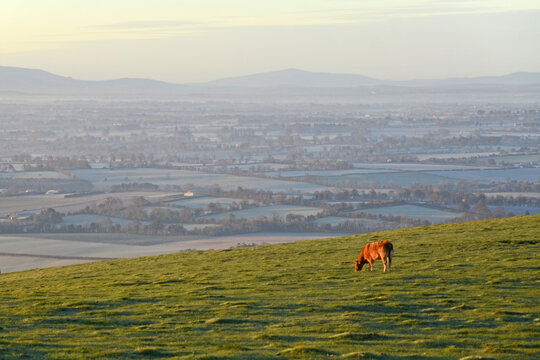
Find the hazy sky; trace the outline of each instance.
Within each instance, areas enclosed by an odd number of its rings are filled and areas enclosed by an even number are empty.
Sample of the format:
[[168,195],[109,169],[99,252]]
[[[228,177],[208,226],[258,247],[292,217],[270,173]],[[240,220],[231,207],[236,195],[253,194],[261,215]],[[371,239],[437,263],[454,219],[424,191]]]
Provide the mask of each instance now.
[[460,77],[504,74],[517,71],[540,71],[540,0],[270,0],[0,0],[0,65],[39,68],[61,75],[90,80],[130,77],[142,77],[174,82],[195,82],[288,68],[298,68],[313,71],[361,74],[381,79],[396,79]]

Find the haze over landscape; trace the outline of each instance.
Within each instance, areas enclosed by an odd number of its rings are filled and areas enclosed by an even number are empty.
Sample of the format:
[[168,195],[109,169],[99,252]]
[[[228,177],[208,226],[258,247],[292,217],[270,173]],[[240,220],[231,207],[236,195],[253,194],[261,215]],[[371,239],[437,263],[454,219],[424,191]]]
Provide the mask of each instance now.
[[[77,263],[87,250],[72,248],[74,237],[99,244],[151,246],[169,243],[168,251],[216,246],[234,246],[243,242],[226,236],[245,234],[256,243],[287,241],[293,231],[305,238],[350,233],[538,212],[538,110],[540,87],[539,49],[534,39],[540,27],[533,19],[540,11],[540,6],[533,1],[449,2],[442,1],[386,2],[275,2],[259,4],[209,1],[197,5],[172,2],[54,2],[3,3],[1,26],[13,36],[2,37],[0,51],[0,142],[1,231],[7,234],[54,233],[49,239],[28,238],[28,244],[42,244],[42,252],[28,253],[21,240],[17,248],[5,252],[16,270],[35,263],[26,255],[69,257]],[[108,257],[124,256],[155,251],[147,249],[112,251]],[[132,241],[120,233],[151,237]],[[66,254],[59,253],[55,244],[66,244]],[[41,257],[43,266],[55,261]],[[21,263],[13,253],[27,256]],[[100,237],[82,236],[97,231]],[[81,234],[61,238],[60,233]]]
[[121,0],[114,1],[56,0],[50,1],[26,0],[22,2],[2,1],[0,16],[0,32],[9,36],[0,37],[0,65],[42,69],[64,76],[87,80],[106,80],[118,78],[147,78],[176,83],[206,82],[222,78],[294,68],[317,72],[360,74],[383,80],[435,79],[457,77],[498,76],[519,71],[540,72],[539,22],[540,4],[535,0],[445,1],[417,0],[404,2],[396,0],[374,1],[300,1],[277,0],[252,2],[207,0],[196,2]]
[[[186,359],[355,358],[388,359],[538,359],[539,303],[534,296],[537,291],[540,197],[540,9],[539,1],[351,0],[323,1],[170,1],[0,0],[0,41],[0,358],[179,358]],[[354,272],[354,261],[366,243],[390,238],[396,247],[391,273]]]

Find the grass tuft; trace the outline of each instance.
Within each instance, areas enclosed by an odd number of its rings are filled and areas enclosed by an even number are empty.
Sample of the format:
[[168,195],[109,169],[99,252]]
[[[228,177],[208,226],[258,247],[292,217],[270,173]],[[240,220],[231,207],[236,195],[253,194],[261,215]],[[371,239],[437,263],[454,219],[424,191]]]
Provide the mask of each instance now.
[[378,340],[386,338],[384,337],[386,336],[376,333],[367,333],[363,334],[359,333],[344,332],[339,334],[333,335],[329,339],[336,340],[348,340],[359,341]]
[[161,349],[153,347],[140,347],[142,348],[137,348],[134,352],[134,354],[146,357],[146,358],[151,357],[156,357],[161,358],[173,355],[169,354]]
[[205,323],[208,324],[238,324],[244,322],[243,320],[239,319],[225,318],[221,318],[217,317],[215,318],[211,318],[206,320]]
[[450,308],[450,310],[463,310],[472,309],[474,308],[464,303],[461,304]]
[[300,345],[292,348],[288,348],[280,351],[276,354],[279,356],[291,356],[295,357],[299,356],[320,355],[331,356],[335,356],[335,354],[327,350],[322,349],[318,348],[310,347],[304,345]]
[[342,358],[351,359],[362,359],[369,358],[370,356],[370,354],[359,352],[353,352],[349,353],[343,354],[341,356]]

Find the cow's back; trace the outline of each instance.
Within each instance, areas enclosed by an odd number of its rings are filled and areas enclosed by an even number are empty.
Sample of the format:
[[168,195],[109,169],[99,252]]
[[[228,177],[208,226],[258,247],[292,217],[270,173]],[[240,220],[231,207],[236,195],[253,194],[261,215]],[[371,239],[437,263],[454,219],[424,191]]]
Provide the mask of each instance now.
[[367,244],[364,250],[365,250],[365,258],[375,260],[381,257],[379,255],[380,250],[383,246],[383,241],[377,241],[379,242],[375,242]]

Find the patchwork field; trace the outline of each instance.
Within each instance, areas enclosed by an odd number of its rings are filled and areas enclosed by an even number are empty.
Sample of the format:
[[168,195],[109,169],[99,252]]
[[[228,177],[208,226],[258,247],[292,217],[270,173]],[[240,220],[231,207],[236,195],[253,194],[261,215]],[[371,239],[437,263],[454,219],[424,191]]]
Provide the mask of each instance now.
[[352,164],[357,168],[364,169],[374,169],[372,170],[381,169],[389,170],[410,171],[431,171],[454,170],[468,170],[479,169],[481,167],[460,165],[428,164],[402,163],[356,163]]
[[447,220],[454,219],[462,214],[449,211],[444,211],[436,209],[413,205],[398,205],[396,206],[390,206],[368,209],[359,210],[356,212],[362,212],[376,215],[380,214],[385,215],[400,216],[404,216],[412,219],[425,220],[432,222],[443,222]]
[[534,183],[539,182],[540,172],[540,168],[513,168],[511,169],[494,169],[472,170],[438,171],[430,172],[430,174],[442,176],[447,176],[455,179],[472,180],[478,179],[479,181],[486,182],[504,182],[510,179],[517,181],[522,181]]
[[503,163],[501,162],[513,164],[518,163],[540,162],[540,154],[532,154],[530,155],[517,155],[499,156],[489,157],[491,158],[497,163]]
[[202,218],[219,220],[226,219],[229,213],[233,215],[237,218],[255,218],[260,216],[264,216],[270,218],[276,214],[283,219],[289,214],[300,215],[304,216],[315,215],[321,211],[322,209],[311,207],[288,205],[275,205],[271,206],[266,206],[234,211],[223,213],[207,215]]
[[133,221],[133,220],[123,218],[109,217],[97,215],[87,214],[80,215],[72,215],[63,217],[62,222],[66,225],[81,225],[85,224],[96,223],[105,221],[109,218],[113,224],[118,224],[122,226]]
[[[392,183],[403,186],[407,186],[415,182],[425,185],[435,185],[449,181],[454,182],[461,180],[478,180],[484,183],[495,182],[505,182],[509,179],[534,183],[538,182],[539,176],[539,168],[531,168],[491,169],[490,168],[458,165],[407,164],[380,163],[372,164],[354,163],[355,169],[336,170],[292,171],[284,171],[279,174],[285,177],[301,177],[309,174],[323,178],[333,183],[337,183],[346,180],[371,183],[376,182],[380,185],[388,185]],[[519,159],[537,159],[532,156]]]
[[[235,202],[240,203],[243,199],[224,198],[220,197],[204,196],[205,197],[199,197],[190,199],[186,199],[170,202],[171,205],[174,205],[194,209],[198,208],[199,209],[207,209],[208,204],[212,203],[219,204],[223,206],[228,206]],[[246,200],[250,203],[254,201]]]
[[307,175],[311,175],[320,177],[335,176],[351,175],[358,174],[381,173],[387,172],[392,170],[380,169],[344,169],[340,170],[292,170],[277,172],[267,172],[266,175],[271,176],[275,176],[279,175],[282,177],[294,178],[297,177],[303,177]]
[[77,178],[86,180],[92,183],[97,189],[104,189],[111,186],[126,183],[150,183],[161,186],[170,185],[177,185],[182,187],[191,186],[211,187],[215,185],[227,190],[242,187],[248,189],[261,189],[266,191],[283,192],[313,192],[328,188],[323,186],[311,184],[271,179],[265,179],[252,177],[205,173],[195,171],[145,168],[146,169],[128,169],[124,170],[96,169],[73,170],[72,172]]
[[[2,359],[157,358],[194,359],[326,359],[331,358],[366,359],[536,359],[540,356],[538,282],[540,263],[538,258],[540,215],[496,220],[414,228],[339,238],[227,250],[188,253],[101,262],[1,275],[0,300],[0,350]],[[353,262],[365,243],[383,239],[392,240],[395,250],[391,273],[383,273],[380,261],[375,264],[375,271],[354,272]]]
[[60,212],[64,213],[72,211],[78,211],[93,203],[100,203],[108,197],[115,197],[125,201],[130,201],[137,197],[144,197],[152,201],[157,201],[162,198],[176,194],[177,193],[159,192],[126,192],[124,193],[100,194],[90,195],[82,197],[66,197],[62,194],[56,195],[28,195],[4,197],[0,199],[0,217],[4,217],[11,213],[26,211],[33,211],[38,212],[43,209],[49,208],[53,208]]
[[510,197],[511,196],[517,198],[517,197],[536,198],[540,198],[540,193],[536,192],[488,192],[484,193],[487,197],[495,197],[500,195],[501,196],[506,196]]
[[349,180],[360,182],[366,182],[370,184],[376,183],[381,186],[386,186],[391,184],[395,184],[406,187],[413,183],[419,183],[423,185],[435,185],[453,180],[444,174],[441,175],[424,172],[402,171],[404,172],[387,172],[389,173],[380,172],[368,174],[355,174],[339,176],[329,176],[324,178],[334,184],[344,181]]
[[313,221],[317,224],[321,225],[326,224],[335,225],[349,221],[357,222],[365,224],[370,224],[377,223],[378,221],[367,219],[359,219],[343,217],[335,216],[326,216],[328,217],[323,217]]
[[440,159],[463,158],[484,157],[488,157],[492,156],[497,153],[493,151],[485,151],[483,152],[468,152],[434,153],[419,154],[415,154],[415,156],[418,160],[422,161],[430,159]]
[[65,173],[54,171],[22,171],[18,172],[0,172],[0,178],[21,179],[70,179],[71,177]]
[[[515,214],[515,215],[538,214],[540,213],[540,208],[536,207],[520,206],[503,206],[503,208],[506,213],[511,212]],[[493,206],[491,205],[487,207],[492,211],[498,206]]]

